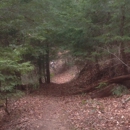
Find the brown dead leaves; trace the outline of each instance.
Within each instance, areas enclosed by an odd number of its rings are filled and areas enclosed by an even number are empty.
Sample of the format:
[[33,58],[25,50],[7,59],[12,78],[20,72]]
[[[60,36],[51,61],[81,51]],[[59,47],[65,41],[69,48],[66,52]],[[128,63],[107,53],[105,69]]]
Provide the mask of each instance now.
[[129,102],[124,110],[122,107],[122,101],[121,103],[122,98],[124,98],[128,96],[128,95],[121,98],[112,98],[112,97],[101,99],[96,99],[92,100],[92,99],[85,97],[87,96],[83,97],[77,99],[77,97],[74,97],[71,102],[67,104],[68,106],[67,108],[69,108],[69,106],[75,106],[76,107],[71,107],[71,111],[68,110],[67,112],[69,113],[69,118],[70,118],[72,123],[75,127],[78,130],[117,130],[129,130],[130,128],[130,107],[129,109],[130,104]]
[[[128,103],[123,107],[122,101],[128,98],[129,96],[130,95],[125,95],[122,97],[117,98],[113,97],[98,99],[92,99],[87,95],[84,94],[75,96],[66,96],[61,93],[57,92],[60,89],[55,89],[53,88],[57,86],[56,84],[52,84],[51,88],[41,90],[38,92],[29,96],[26,96],[15,102],[9,107],[10,109],[10,116],[5,116],[4,119],[3,125],[0,130],[56,130],[109,130],[129,130],[130,128],[130,102],[126,102]],[[56,92],[60,94],[57,96]],[[60,88],[62,87],[61,85]]]

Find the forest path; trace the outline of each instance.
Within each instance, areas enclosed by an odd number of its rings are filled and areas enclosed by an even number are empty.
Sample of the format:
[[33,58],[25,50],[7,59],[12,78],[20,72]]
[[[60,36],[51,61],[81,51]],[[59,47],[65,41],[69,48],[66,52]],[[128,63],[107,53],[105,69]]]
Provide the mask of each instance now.
[[[72,82],[67,82],[69,83],[61,84],[52,83],[50,84],[43,84],[40,89],[36,91],[31,94],[25,96],[14,102],[10,102],[9,109],[10,115],[5,114],[4,109],[3,112],[3,116],[4,114],[2,121],[0,121],[0,130],[93,130],[91,129],[100,130],[130,130],[130,102],[128,102],[125,106],[121,103],[130,97],[128,96],[130,95],[125,95],[117,98],[113,97],[109,97],[100,99],[91,99],[89,95],[88,94],[74,95],[73,94],[81,88],[75,86],[74,87]],[[57,81],[61,82],[60,77],[55,77],[56,81]],[[2,114],[0,110],[0,112],[0,117]]]
[[[47,104],[44,108],[43,112],[44,114],[44,118],[35,122],[34,124],[36,124],[36,128],[34,129],[41,130],[69,130],[69,126],[64,123],[65,121],[64,117],[63,116],[62,118],[63,114],[62,110],[59,110],[58,109],[60,108],[58,104],[56,104],[53,100],[53,103],[51,103],[51,102]],[[57,113],[57,110],[59,111],[58,112],[60,113]]]
[[70,96],[73,91],[73,87],[70,87],[70,83],[66,83],[64,82],[68,82],[74,78],[75,72],[76,74],[75,68],[73,68],[61,74],[55,76],[52,80],[55,83],[47,84],[43,84],[40,89],[31,94],[27,95],[22,98],[11,104],[10,109],[10,116],[5,116],[4,122],[1,123],[3,124],[0,128],[0,130],[72,130],[74,129],[68,116],[67,107],[66,103],[68,103],[68,99],[72,97]]
[[[74,66],[66,71],[53,77],[52,80],[53,83],[49,85],[42,86],[47,88],[42,92],[43,96],[44,94],[44,98],[45,102],[43,104],[43,115],[44,113],[43,119],[37,121],[33,124],[36,124],[36,126],[32,126],[36,129],[34,130],[72,130],[73,128],[73,127],[68,118],[68,114],[66,111],[66,103],[68,99],[66,96],[67,95],[69,95],[72,90],[70,86],[69,88],[70,83],[66,83],[74,79],[78,71],[76,67],[77,66]],[[41,93],[41,91],[39,92]],[[38,125],[38,129],[37,127]]]
[[76,66],[74,66],[70,68],[62,73],[56,75],[52,77],[51,81],[54,82],[52,83],[63,84],[69,82],[75,78],[78,72],[78,70]]
[[66,93],[64,93],[64,89],[66,85],[59,85],[51,83],[52,84],[47,85],[47,84],[43,86],[44,88],[45,89],[42,88],[37,91],[18,100],[12,104],[11,103],[10,110],[10,116],[5,116],[4,122],[2,122],[3,124],[0,128],[0,130],[72,130],[73,128],[70,121],[68,117],[68,114],[66,110],[67,108],[66,104],[68,100],[70,97],[66,96]]
[[71,128],[71,126],[69,122],[68,121],[67,115],[64,105],[64,101],[59,97],[43,97],[44,99],[43,98],[44,102],[41,105],[41,106],[43,110],[42,112],[41,110],[41,115],[43,117],[39,119],[34,122],[33,120],[31,124],[31,129],[38,130],[70,130]]

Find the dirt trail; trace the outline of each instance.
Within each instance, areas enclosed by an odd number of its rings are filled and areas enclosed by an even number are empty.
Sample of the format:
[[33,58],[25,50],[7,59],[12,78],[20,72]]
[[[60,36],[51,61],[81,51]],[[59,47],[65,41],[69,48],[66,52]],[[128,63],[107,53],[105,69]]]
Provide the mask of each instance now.
[[11,113],[9,117],[5,116],[4,119],[3,125],[0,128],[0,130],[72,130],[73,128],[70,121],[68,117],[68,113],[66,111],[66,104],[67,100],[66,95],[72,91],[67,88],[69,88],[69,84],[61,84],[59,83],[64,83],[69,81],[69,80],[73,79],[74,76],[73,69],[62,74],[55,76],[52,80],[58,83],[59,84],[52,83],[48,85],[47,84],[43,84],[42,88],[39,90],[30,95],[26,96],[22,98],[16,102],[12,104],[11,103],[10,109],[11,107]]
[[72,67],[66,71],[53,77],[52,80],[53,83],[62,84],[70,81],[73,80],[78,72],[78,70],[76,66]]
[[[11,106],[11,112],[10,116],[6,116],[4,119],[3,125],[4,126],[0,127],[0,130],[72,130],[73,127],[72,126],[70,120],[69,122],[68,114],[66,111],[66,97],[63,95],[61,90],[59,89],[58,94],[57,92],[58,88],[56,89],[54,89],[58,86],[55,86],[57,84],[52,84],[49,86],[45,86],[48,88],[42,89],[41,89],[33,94],[26,96],[22,98],[13,104]],[[57,87],[61,88],[60,87],[60,86]]]
[[[51,86],[51,88],[45,91],[44,95],[46,95],[46,102],[44,102],[43,109],[44,109],[43,111],[44,115],[43,119],[37,121],[35,124],[37,124],[37,126],[33,126],[35,129],[40,130],[72,130],[72,126],[68,120],[67,113],[65,107],[65,102],[67,102],[63,99],[65,99],[63,92],[65,90],[61,91],[63,86],[61,85],[61,89],[53,89],[52,87],[56,87],[55,88],[58,86],[55,84]],[[52,82],[59,84],[61,84],[71,81],[74,78],[77,71],[76,67],[74,67],[69,70],[68,70],[61,74],[57,75],[52,78]],[[38,127],[38,128],[35,127],[39,126]],[[59,97],[54,97],[57,96]],[[51,96],[53,97],[50,97]]]
[[47,102],[43,104],[43,108],[42,115],[43,113],[43,118],[38,120],[34,123],[34,122],[31,123],[33,127],[34,130],[70,130],[70,125],[68,121],[67,123],[67,118],[66,114],[68,113],[65,112],[65,108],[61,106],[63,105],[61,104],[63,104],[59,98],[48,98],[50,97],[46,98]]
[[[91,99],[89,95],[90,94],[72,95],[73,92],[78,90],[81,89],[75,86],[74,86],[69,83],[64,84],[59,84],[52,83],[48,85],[46,84],[45,84],[38,90],[33,93],[22,98],[13,103],[12,102],[10,107],[9,105],[10,116],[7,116],[3,110],[3,115],[0,110],[0,116],[5,115],[2,122],[0,122],[0,130],[98,130],[130,130],[130,102],[126,103],[128,104],[123,105],[122,102],[123,101],[129,98],[129,95],[125,95],[121,97],[115,98],[117,97],[110,97],[99,99]],[[62,78],[62,83],[63,83],[63,80],[66,81],[66,78],[70,79],[65,73],[61,75],[65,77],[61,77],[54,77],[56,82],[61,83],[61,78]]]

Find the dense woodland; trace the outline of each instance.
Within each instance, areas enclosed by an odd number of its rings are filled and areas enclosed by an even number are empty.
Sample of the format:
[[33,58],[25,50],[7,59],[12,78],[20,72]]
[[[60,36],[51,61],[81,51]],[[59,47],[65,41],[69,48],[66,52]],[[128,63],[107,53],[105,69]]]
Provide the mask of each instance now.
[[[8,97],[21,94],[18,88],[24,89],[27,87],[37,88],[44,83],[51,83],[50,62],[58,59],[59,52],[61,53],[68,52],[64,57],[71,56],[72,60],[67,60],[68,64],[71,65],[71,62],[79,67],[79,74],[74,86],[84,87],[84,92],[91,92],[99,87],[99,91],[91,97],[100,97],[108,95],[113,87],[109,84],[118,83],[129,88],[129,84],[123,81],[130,81],[130,61],[129,63],[130,55],[130,14],[129,16],[130,8],[130,0],[60,0],[0,0],[0,91],[1,99],[7,99]],[[26,74],[33,72],[36,71],[38,75],[36,78],[37,82],[28,81],[27,84],[23,84],[22,77]],[[104,85],[107,89],[100,90]],[[85,73],[89,73],[87,77]],[[79,91],[75,94],[81,93]]]
[[[84,68],[89,65],[92,67],[89,70],[91,79],[91,82],[98,81],[96,84],[96,87],[106,86],[112,83],[121,83],[125,80],[130,80],[129,72],[130,64],[129,60],[130,56],[130,43],[129,45],[130,37],[130,14],[129,16],[130,8],[130,1],[126,0],[61,0],[63,1],[57,0],[11,0],[7,1],[5,0],[1,0],[0,3],[0,89],[1,97],[6,99],[12,95],[21,93],[15,88],[20,87],[25,87],[27,84],[22,85],[21,77],[25,74],[27,74],[32,71],[36,70],[38,74],[37,81],[40,84],[47,83],[51,83],[50,62],[58,58],[58,53],[67,51],[67,54],[71,56],[75,64],[81,66],[79,76],[79,80],[84,71],[88,71]],[[85,90],[88,91],[95,89],[95,84]],[[101,80],[103,76],[101,76],[104,72],[106,76],[101,83],[97,80]],[[28,83],[34,86],[39,86],[38,84],[34,83]],[[104,63],[107,64],[107,73],[104,67]],[[84,79],[85,83],[89,79]],[[90,71],[94,69],[97,72]],[[122,71],[119,73],[117,72]]]
[[21,84],[21,75],[30,71],[37,68],[39,72],[39,82],[42,83],[42,77],[45,77],[45,82],[50,83],[49,61],[54,60],[57,56],[57,52],[68,50],[75,60],[82,64],[90,62],[96,63],[97,70],[100,71],[100,67],[98,63],[99,62],[109,59],[116,59],[120,61],[123,66],[123,70],[124,74],[129,74],[129,69],[128,60],[127,58],[129,54],[129,34],[129,24],[130,18],[129,13],[130,9],[129,5],[129,1],[115,0],[85,0],[69,0],[65,1],[39,0],[40,1],[32,0],[12,0],[8,1],[0,0],[0,21],[1,25],[0,34],[0,51],[1,55],[0,62],[0,81],[1,91],[12,91],[15,85]]

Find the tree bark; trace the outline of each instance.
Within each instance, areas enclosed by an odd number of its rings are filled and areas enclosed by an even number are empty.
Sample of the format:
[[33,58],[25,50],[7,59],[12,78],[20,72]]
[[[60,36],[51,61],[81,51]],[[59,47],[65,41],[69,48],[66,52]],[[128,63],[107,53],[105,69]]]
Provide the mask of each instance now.
[[50,64],[49,51],[49,43],[47,41],[46,46],[46,79],[47,77],[46,81],[47,79],[46,83],[50,83]]
[[8,99],[6,97],[5,101],[6,99],[5,106],[5,111],[9,116],[10,114],[8,110]]
[[43,55],[43,73],[45,84],[47,82],[46,69],[46,65],[44,64],[46,64],[45,60],[45,58],[46,60],[45,55]]
[[[124,36],[124,32],[125,18],[125,8],[124,4],[121,8],[121,15],[122,13],[121,17],[120,30],[120,36],[123,37]],[[120,49],[121,57],[122,61],[126,64],[126,58],[125,49],[125,45],[123,41],[121,41],[120,45]],[[127,66],[123,65],[124,74],[128,74]]]
[[96,68],[98,73],[100,71],[100,67],[98,61],[98,56],[95,56]]
[[39,75],[39,83],[41,86],[42,82],[42,63],[41,56],[39,56],[38,63]]
[[102,84],[106,85],[104,87],[104,88],[108,86],[113,83],[122,84],[124,83],[124,81],[130,80],[130,73],[129,75],[117,76],[119,77],[111,78],[111,79],[98,82],[97,84],[89,87],[82,91],[75,93],[76,94],[86,93],[91,92],[98,89],[96,88]]
[[102,90],[97,91],[91,95],[91,98],[99,98],[106,97],[112,95],[112,91],[116,86],[116,84],[110,84],[112,85],[108,85],[108,86],[101,89]]
[[127,80],[130,80],[130,73],[129,75],[125,75],[116,77],[111,79],[100,82],[93,86],[92,88],[94,88],[98,86],[102,83],[104,83],[108,85],[112,83],[120,83],[120,84]]

